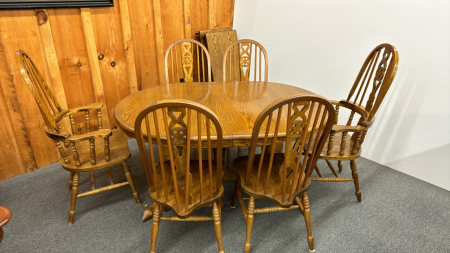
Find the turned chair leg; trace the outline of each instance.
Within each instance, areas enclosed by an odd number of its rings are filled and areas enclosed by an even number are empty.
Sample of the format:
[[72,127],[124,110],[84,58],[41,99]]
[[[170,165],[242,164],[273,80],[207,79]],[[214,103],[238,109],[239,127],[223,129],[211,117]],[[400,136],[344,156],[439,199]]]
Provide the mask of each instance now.
[[314,238],[312,234],[311,221],[311,215],[309,205],[309,200],[307,196],[306,192],[304,192],[302,198],[302,204],[297,196],[296,200],[295,198],[296,203],[300,206],[303,206],[303,213],[300,208],[299,208],[302,213],[304,217],[307,230],[307,239],[309,246],[309,251],[311,252],[315,252],[314,245]]
[[217,241],[219,250],[219,253],[224,253],[222,238],[221,221],[221,215],[217,205],[217,201],[216,203],[213,203],[213,208],[212,212],[214,221],[214,227]]
[[140,199],[138,194],[135,188],[134,182],[131,175],[129,168],[126,162],[123,162],[122,165],[125,175],[129,184],[131,188],[133,193],[133,197],[135,198],[137,205],[141,205]]
[[68,188],[70,192],[72,189],[72,185],[74,172],[70,172],[70,177],[68,183]]
[[246,241],[244,245],[244,251],[245,253],[249,253],[251,248],[251,242],[250,244],[252,228],[253,224],[254,216],[254,208],[255,206],[254,201],[254,197],[252,196],[250,196],[250,200],[248,205],[246,230]]
[[359,179],[356,164],[354,160],[351,160],[350,162],[351,166],[352,174],[354,181],[356,192],[355,190],[356,197],[357,195],[358,202],[361,202],[361,192],[359,186]]
[[235,204],[237,200],[239,188],[239,184],[240,184],[239,180],[239,176],[238,175],[235,181],[235,184],[234,191],[231,202],[231,208],[235,208]]
[[68,224],[72,226],[73,222],[75,214],[75,207],[77,199],[79,182],[79,172],[75,172],[74,171],[72,180],[71,199],[71,208],[69,212],[69,220]]
[[322,177],[322,174],[317,164],[315,167],[315,171],[316,171],[319,177]]
[[341,160],[338,160],[339,173],[341,173],[343,170],[343,164]]
[[159,228],[160,218],[160,206],[157,204],[155,204],[155,207],[153,211],[153,220],[151,234],[151,248],[150,253],[155,253],[156,242]]

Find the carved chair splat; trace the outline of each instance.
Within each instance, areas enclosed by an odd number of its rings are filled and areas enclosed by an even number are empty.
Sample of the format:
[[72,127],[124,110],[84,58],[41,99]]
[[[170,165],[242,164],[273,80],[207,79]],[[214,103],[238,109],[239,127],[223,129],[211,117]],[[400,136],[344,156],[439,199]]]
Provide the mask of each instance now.
[[[75,213],[75,206],[77,198],[94,194],[117,188],[122,186],[129,185],[137,204],[140,205],[140,200],[126,162],[131,157],[127,142],[120,130],[102,129],[101,110],[103,105],[100,103],[69,109],[62,109],[51,90],[30,57],[24,51],[20,50],[15,53],[16,63],[25,82],[35,99],[44,120],[44,130],[47,136],[54,141],[61,157],[60,162],[64,169],[70,171],[69,188],[71,192],[71,207],[69,213],[69,225],[73,224]],[[110,180],[110,185],[96,189],[93,171],[106,167]],[[89,172],[90,178],[90,182],[92,190],[78,194],[79,181],[79,172]],[[128,181],[119,183],[114,183],[110,166],[121,163],[127,180]],[[74,115],[78,113],[84,114],[86,134],[78,134]],[[96,111],[97,115],[98,130],[92,131],[91,126],[92,120],[90,117],[90,111]],[[69,118],[69,121],[71,133],[65,132],[61,123],[64,118]],[[68,152],[72,152],[72,156],[68,155]]]
[[[206,107],[188,100],[164,100],[150,104],[139,113],[135,123],[135,134],[149,185],[149,195],[156,205],[153,210],[153,220],[150,252],[155,252],[156,242],[160,221],[214,221],[214,226],[219,252],[223,252],[221,226],[220,201],[224,191],[222,184],[223,173],[222,168],[222,127],[216,115]],[[209,205],[213,205],[212,216],[191,216],[198,209]],[[162,217],[161,207],[171,209],[176,216],[168,217]],[[192,152],[201,149],[208,150],[205,160],[202,152],[198,152],[198,157],[193,159]],[[217,161],[212,161],[212,148],[217,148]],[[169,153],[168,158],[163,156],[164,148]],[[145,141],[154,144],[146,146]]]
[[[311,182],[309,178],[314,168],[334,122],[335,115],[333,105],[324,98],[317,96],[310,96],[294,95],[274,102],[261,112],[257,119],[253,128],[251,143],[248,156],[240,157],[234,160],[233,167],[238,174],[231,206],[234,207],[238,199],[247,225],[246,241],[244,245],[244,252],[250,252],[251,247],[250,243],[254,214],[299,209],[304,217],[308,235],[307,239],[310,251],[314,251],[314,240],[311,229],[311,218],[308,199],[306,191]],[[276,152],[276,146],[271,144],[278,142],[278,132],[286,132],[286,144],[284,153]],[[265,199],[275,203],[277,207],[255,208],[255,199]],[[264,133],[264,140],[261,147],[261,154],[255,154],[258,139]],[[250,196],[247,210],[245,207],[245,203],[240,191],[241,190]],[[310,155],[301,156],[304,148],[312,150]],[[275,124],[275,132],[269,132],[271,124]],[[282,115],[287,115],[287,121],[281,122]]]
[[181,39],[171,43],[165,53],[165,66],[166,84],[181,82],[181,78],[185,83],[194,82],[207,82],[211,81],[211,71],[210,56],[206,47],[196,40],[190,39]]
[[[362,151],[361,147],[369,128],[374,124],[375,116],[397,72],[399,58],[398,53],[395,47],[389,44],[381,44],[372,50],[366,59],[351,89],[347,98],[340,101],[331,101],[335,107],[336,120],[324,149],[321,153],[320,158],[325,160],[335,177],[323,177],[318,167],[316,167],[319,177],[310,178],[314,181],[340,182],[349,181],[353,181],[356,189],[355,193],[359,202],[361,202],[361,193],[359,185],[359,179],[355,160],[360,156]],[[330,160],[337,160],[340,173],[343,169],[343,165],[342,161],[350,161],[352,173],[352,178],[344,178],[340,177]],[[341,107],[350,110],[350,115],[345,124],[338,124],[338,118]],[[353,121],[356,114],[359,118],[356,122]]]

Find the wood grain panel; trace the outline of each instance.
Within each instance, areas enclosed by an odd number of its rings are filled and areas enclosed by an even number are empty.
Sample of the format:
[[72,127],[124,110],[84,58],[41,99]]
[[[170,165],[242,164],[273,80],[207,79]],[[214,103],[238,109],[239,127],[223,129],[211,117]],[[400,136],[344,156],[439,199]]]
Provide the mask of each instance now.
[[[26,172],[26,167],[15,132],[14,128],[13,121],[10,114],[2,87],[0,87],[0,122],[3,122],[0,125],[0,143],[3,143],[2,148],[0,148],[0,160],[2,164],[8,164],[8,166],[0,166],[0,180],[6,179],[13,176],[19,175]],[[0,65],[0,70],[1,72],[1,67],[5,67]],[[2,79],[0,82],[4,83]],[[3,75],[4,74],[0,72]]]
[[[87,32],[83,27],[80,8],[42,10],[38,21],[35,10],[0,10],[0,82],[1,122],[2,142],[8,145],[0,145],[0,180],[31,171],[58,161],[59,156],[54,144],[44,133],[42,127],[43,121],[36,103],[17,69],[14,57],[14,52],[21,49],[28,53],[44,76],[62,107],[71,108],[92,104],[97,101],[104,102],[106,111],[103,118],[114,125],[113,111],[118,102],[131,93],[147,88],[165,83],[164,72],[164,52],[168,45],[180,38],[198,38],[195,33],[209,28],[210,23],[219,28],[231,27],[234,0],[182,0],[178,1],[164,0],[151,0],[143,1],[117,0],[114,7],[89,9],[90,23]],[[77,133],[86,133],[84,115],[75,115]],[[91,124],[96,125],[96,119],[94,112],[91,116]],[[99,87],[103,88],[103,93],[98,91]]]
[[113,8],[90,8],[95,37],[95,41],[97,54],[94,60],[99,64],[101,76],[108,114],[111,127],[114,125],[113,114],[116,104],[125,97],[129,95],[130,91],[128,81],[127,65],[125,56],[125,52],[122,37],[122,32],[119,7],[117,3]]
[[[94,103],[95,99],[92,85],[90,68],[86,48],[83,29],[81,21],[80,9],[48,9],[49,19],[51,26],[57,58],[66,96],[68,108],[73,108]],[[76,127],[79,133],[85,133],[85,124],[84,115],[79,114],[75,115]],[[30,57],[35,57],[29,53]]]
[[143,1],[138,5],[131,4],[129,7],[131,22],[132,37],[134,38],[135,46],[134,50],[136,66],[137,79],[139,90],[151,87],[159,84],[156,54],[155,26],[154,19],[153,1]]
[[199,40],[198,36],[193,36],[197,33],[202,30],[207,30],[208,28],[208,1],[200,0],[190,0],[191,4],[191,24],[192,38]]
[[[29,172],[41,167],[54,163],[58,158],[56,150],[47,148],[55,144],[49,140],[41,129],[44,122],[41,116],[38,108],[31,94],[20,76],[19,70],[16,66],[14,58],[14,52],[20,49],[26,50],[36,56],[36,64],[42,67],[42,71],[46,68],[38,35],[37,19],[33,10],[2,12],[0,15],[0,31],[2,35],[0,38],[3,50],[1,61],[3,65],[2,71],[4,74],[6,82],[1,84],[3,88],[16,132],[22,152],[27,168]],[[8,166],[7,164],[1,166]]]

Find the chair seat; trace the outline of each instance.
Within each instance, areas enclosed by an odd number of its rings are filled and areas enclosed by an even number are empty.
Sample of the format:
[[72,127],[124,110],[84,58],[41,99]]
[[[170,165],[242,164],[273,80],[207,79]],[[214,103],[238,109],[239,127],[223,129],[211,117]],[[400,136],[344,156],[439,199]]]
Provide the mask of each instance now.
[[[346,144],[343,155],[340,155],[340,149],[342,138],[342,133],[336,133],[334,137],[333,146],[331,154],[327,155],[328,148],[329,138],[328,138],[320,155],[320,159],[331,160],[353,160],[357,158],[361,155],[362,149],[360,148],[355,154],[351,154],[354,142],[352,140],[352,136],[348,134],[346,138]],[[313,144],[315,142],[315,138],[314,140]]]
[[95,140],[96,164],[92,166],[90,159],[90,141],[84,141],[77,144],[77,149],[79,154],[81,165],[80,167],[77,167],[73,158],[70,148],[67,149],[68,158],[70,163],[67,165],[61,157],[60,161],[63,167],[67,170],[75,172],[91,171],[111,166],[115,164],[121,163],[129,159],[131,155],[127,142],[122,132],[118,129],[114,129],[109,139],[110,153],[110,161],[105,161],[104,144],[103,139],[97,138]]
[[[293,194],[290,202],[286,196],[284,200],[282,198],[282,182],[284,155],[283,153],[274,153],[273,163],[268,184],[267,194],[264,194],[264,189],[266,181],[270,156],[270,154],[264,154],[263,162],[261,172],[259,183],[255,192],[255,184],[257,176],[258,165],[262,155],[255,155],[253,162],[253,168],[251,172],[250,180],[247,185],[244,184],[247,171],[248,156],[236,158],[233,163],[233,167],[238,175],[241,183],[241,188],[244,192],[257,198],[266,199],[282,207],[289,207],[292,203],[294,198],[306,190],[310,184],[309,178],[304,188],[300,187],[298,191],[293,190]],[[287,197],[291,186],[290,182],[292,181],[293,171],[289,166],[288,168],[286,182],[286,193]],[[296,176],[298,180],[293,180],[298,183],[299,171]],[[297,188],[297,185],[293,186]]]
[[[178,180],[177,183],[180,200],[180,211],[178,208],[175,197],[175,192],[172,175],[170,161],[164,161],[165,177],[164,179],[160,164],[156,164],[156,175],[158,184],[157,189],[161,189],[160,196],[158,196],[157,192],[148,190],[151,199],[159,204],[169,208],[180,218],[188,218],[195,210],[218,201],[222,197],[224,190],[222,185],[219,190],[215,190],[217,186],[216,185],[217,180],[213,180],[217,177],[217,167],[214,161],[212,164],[212,173],[213,183],[212,187],[213,191],[212,197],[209,193],[211,188],[210,180],[205,180],[205,178],[209,177],[209,169],[207,160],[202,162],[203,196],[200,195],[200,175],[199,162],[196,160],[190,160],[189,171],[191,176],[191,180],[189,184],[189,193],[190,191],[188,211],[185,210],[185,182],[184,171],[180,172],[175,168]],[[164,196],[166,195],[163,189],[167,189],[167,198]],[[222,172],[221,178],[223,178],[224,172]],[[201,201],[201,196],[204,199]]]

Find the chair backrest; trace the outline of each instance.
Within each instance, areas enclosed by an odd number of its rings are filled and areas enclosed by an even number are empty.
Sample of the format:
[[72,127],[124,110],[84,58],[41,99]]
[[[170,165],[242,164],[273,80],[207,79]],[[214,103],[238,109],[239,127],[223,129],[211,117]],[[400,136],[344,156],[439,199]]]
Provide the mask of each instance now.
[[[299,195],[309,184],[309,179],[332,127],[335,115],[333,106],[329,101],[319,96],[310,95],[306,96],[300,95],[294,95],[274,102],[263,110],[258,117],[253,128],[249,157],[245,179],[245,184],[254,187],[254,192],[263,195],[269,196],[282,205],[290,205],[295,197]],[[280,139],[286,139],[283,159],[281,165],[279,159],[274,159],[275,151],[275,142]],[[261,155],[259,161],[254,161],[256,146],[261,146]],[[270,181],[271,173],[278,173],[280,181],[273,186],[274,180]],[[310,155],[302,156],[302,150],[311,150]],[[264,140],[262,144],[258,142],[258,138],[262,138],[264,135]],[[267,146],[271,147],[270,153],[266,154]],[[280,132],[286,135],[281,137]],[[268,171],[263,171],[265,167]]]
[[190,39],[181,39],[172,43],[165,52],[165,66],[166,84],[173,83],[179,83],[181,78],[183,78],[184,82],[211,82],[211,69],[210,56],[206,47],[196,40]]
[[[396,74],[399,59],[397,51],[395,47],[389,44],[382,44],[373,49],[372,52],[368,55],[354,83],[346,100],[346,102],[361,106],[364,105],[367,113],[367,121],[371,122],[383,100]],[[354,114],[353,112],[350,119],[353,119],[352,115]],[[350,123],[351,125],[351,120],[349,119]]]
[[268,58],[266,50],[259,42],[248,39],[242,39],[234,42],[225,50],[225,54],[223,60],[223,69],[224,81],[268,81]]
[[[197,103],[186,100],[165,100],[152,103],[140,112],[135,123],[135,134],[149,185],[149,193],[153,200],[172,209],[178,216],[188,216],[198,208],[215,199],[222,188],[222,127],[216,115],[209,109]],[[198,152],[198,160],[191,160],[191,154],[196,148]],[[216,162],[212,160],[212,147],[217,148]],[[206,161],[202,156],[202,148],[208,149]],[[156,149],[153,144],[147,148],[145,141],[156,144]],[[169,164],[162,162],[169,160],[170,168],[164,168]],[[164,149],[168,149],[169,159],[163,155],[168,153]],[[194,167],[197,173],[191,173]],[[215,168],[212,163],[216,163]]]
[[54,116],[62,112],[63,110],[59,104],[50,88],[48,86],[38,69],[29,56],[24,52],[24,51],[20,50],[16,52],[15,51],[16,63],[25,82],[27,86],[30,90],[36,101],[45,123],[46,123],[46,126],[54,131],[59,131],[59,127],[57,123],[54,119]]
[[[20,50],[15,53],[16,63],[27,86],[30,90],[38,106],[47,128],[44,127],[47,136],[53,140],[66,164],[70,163],[65,150],[60,143],[63,141],[66,148],[70,146],[73,154],[73,158],[77,167],[81,167],[83,160],[90,161],[92,165],[96,165],[96,160],[95,143],[94,138],[103,138],[105,145],[105,160],[109,161],[110,157],[109,138],[111,134],[111,130],[102,130],[101,119],[101,111],[102,103],[93,104],[90,108],[76,108],[72,110],[62,109],[43,77],[29,56],[24,51]],[[89,114],[89,109],[97,111],[98,127],[101,131],[86,137],[79,138],[71,137],[70,133],[64,133],[59,121],[67,115],[70,119],[70,123],[73,136],[78,135],[74,118],[74,114],[80,112],[84,113],[86,131],[90,133],[91,121]],[[80,159],[75,143],[86,140],[90,140],[90,158],[86,159]]]

